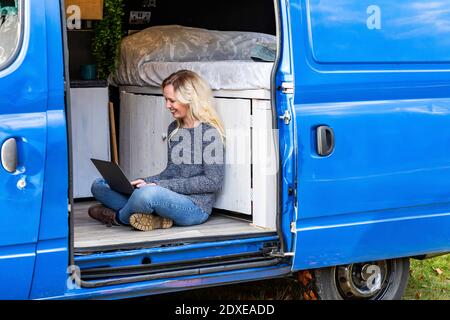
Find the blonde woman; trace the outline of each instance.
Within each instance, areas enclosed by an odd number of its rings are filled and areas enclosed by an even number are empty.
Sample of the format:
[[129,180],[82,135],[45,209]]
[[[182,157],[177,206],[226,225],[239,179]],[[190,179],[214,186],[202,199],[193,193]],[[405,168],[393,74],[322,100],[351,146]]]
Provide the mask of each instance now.
[[212,93],[210,87],[200,76],[193,72],[185,70],[181,70],[171,75],[163,82],[162,86],[167,108],[175,120],[168,126],[168,166],[159,174],[131,182],[137,188],[129,198],[112,190],[103,179],[96,179],[91,188],[93,196],[103,205],[97,205],[90,208],[88,213],[91,217],[109,225],[131,225],[138,230],[147,231],[159,228],[169,228],[173,224],[183,226],[197,225],[205,222],[209,218],[215,199],[216,193],[221,189],[224,176],[224,128],[214,108]]

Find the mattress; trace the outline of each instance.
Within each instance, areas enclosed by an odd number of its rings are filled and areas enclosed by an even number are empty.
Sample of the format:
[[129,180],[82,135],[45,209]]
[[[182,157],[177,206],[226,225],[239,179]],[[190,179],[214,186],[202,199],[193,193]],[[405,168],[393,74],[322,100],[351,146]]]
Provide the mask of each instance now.
[[184,62],[147,62],[139,66],[139,68],[122,68],[117,72],[109,77],[109,84],[116,86],[126,85],[135,86],[146,86],[157,87],[161,86],[163,80],[176,71],[183,69],[194,71],[204,78],[210,85],[213,90],[242,90],[265,89],[270,90],[271,82],[271,73],[273,66],[273,62],[258,62],[245,60],[226,60],[222,61],[206,61]]
[[[208,81],[213,90],[235,90],[270,89],[271,72],[274,59],[266,59],[266,51],[273,52],[276,42],[276,36],[261,33],[233,31],[221,31],[173,25],[154,26],[126,37],[122,41],[120,47],[120,57],[117,70],[109,78],[110,84],[118,86],[144,86],[159,87],[164,79],[174,72],[183,69],[194,71]],[[260,61],[253,61],[256,57]]]

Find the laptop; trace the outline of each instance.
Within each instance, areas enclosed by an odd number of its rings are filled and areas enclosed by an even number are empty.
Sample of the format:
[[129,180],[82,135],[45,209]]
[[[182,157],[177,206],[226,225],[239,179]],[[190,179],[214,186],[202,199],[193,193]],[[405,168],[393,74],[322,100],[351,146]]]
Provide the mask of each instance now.
[[91,160],[95,166],[102,176],[106,181],[111,188],[113,190],[126,195],[131,195],[135,189],[131,184],[131,183],[123,172],[119,165],[114,162],[107,161],[96,159],[91,158]]

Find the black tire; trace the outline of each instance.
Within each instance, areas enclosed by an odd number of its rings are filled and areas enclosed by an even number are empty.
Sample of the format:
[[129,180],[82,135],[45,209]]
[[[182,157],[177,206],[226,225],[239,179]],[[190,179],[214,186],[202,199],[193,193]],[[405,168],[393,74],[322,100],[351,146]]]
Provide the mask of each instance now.
[[[408,258],[396,259],[372,262],[365,264],[355,264],[344,266],[338,266],[314,270],[315,286],[316,292],[321,300],[401,300],[407,285],[409,276],[409,267],[410,263]],[[340,276],[343,274],[347,275],[349,270],[357,269],[360,265],[382,265],[385,271],[382,276],[380,271],[379,289],[372,294],[367,286],[367,292],[361,291],[365,294],[358,295],[360,291],[355,289],[354,281],[348,281],[349,278],[355,279],[357,284],[358,275],[353,276],[356,272],[352,272],[352,276],[346,277]],[[352,295],[356,291],[357,295]]]

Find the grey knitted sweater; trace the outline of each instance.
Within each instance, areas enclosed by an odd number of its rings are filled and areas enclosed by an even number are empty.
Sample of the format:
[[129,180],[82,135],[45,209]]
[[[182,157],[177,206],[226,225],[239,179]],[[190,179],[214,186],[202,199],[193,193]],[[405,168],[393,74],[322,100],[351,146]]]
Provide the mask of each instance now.
[[[224,147],[217,129],[206,123],[202,123],[194,128],[179,128],[168,141],[168,160],[167,167],[160,174],[143,178],[148,183],[153,182],[160,186],[181,194],[187,195],[193,202],[205,212],[210,214],[216,197],[216,193],[221,189],[224,180],[225,160]],[[168,126],[168,138],[176,128],[176,120]]]

